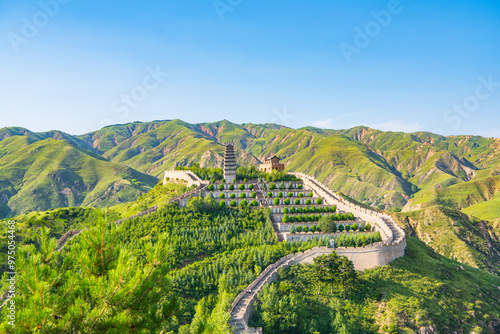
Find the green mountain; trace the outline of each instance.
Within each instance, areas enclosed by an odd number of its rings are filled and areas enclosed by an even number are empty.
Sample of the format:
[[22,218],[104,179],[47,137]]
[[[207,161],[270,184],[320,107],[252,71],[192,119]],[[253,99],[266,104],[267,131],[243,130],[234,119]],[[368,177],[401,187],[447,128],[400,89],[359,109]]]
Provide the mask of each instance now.
[[93,148],[78,138],[56,131],[39,134],[35,134],[23,129],[0,129],[0,217],[11,216],[31,211],[61,207],[87,205],[100,207],[133,200],[142,193],[152,188],[158,181],[155,177],[141,173],[127,166],[108,161],[104,158],[93,152]]

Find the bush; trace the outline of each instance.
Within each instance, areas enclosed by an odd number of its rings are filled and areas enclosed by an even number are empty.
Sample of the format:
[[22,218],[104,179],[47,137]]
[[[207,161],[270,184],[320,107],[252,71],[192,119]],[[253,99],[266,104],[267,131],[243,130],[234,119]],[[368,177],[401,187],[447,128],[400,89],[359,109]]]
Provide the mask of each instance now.
[[303,210],[303,212],[308,213],[309,213],[309,207],[304,207]]
[[295,207],[292,206],[290,210],[291,213],[296,213],[296,211]]
[[230,190],[234,190],[235,188],[234,189],[234,184],[230,184],[229,189]]
[[211,191],[213,191],[215,188],[213,184],[209,184],[208,186],[208,190]]
[[320,221],[318,220],[320,220],[322,216],[318,214],[317,216],[316,214],[316,220]]
[[276,188],[276,184],[274,183],[270,183],[269,188],[271,190],[275,190]]
[[289,216],[286,214],[284,214],[282,221],[284,223],[288,223],[289,221]]
[[230,196],[230,198],[236,198],[236,195],[233,193],[231,193]]
[[232,207],[236,207],[237,204],[235,200],[233,200],[230,202],[230,206]]
[[304,188],[303,187],[302,184],[298,184],[297,188],[300,189]]
[[297,208],[297,213],[303,213],[303,209],[300,207]]
[[330,214],[329,218],[334,221],[336,220],[336,215],[332,214]]
[[309,231],[309,227],[308,226],[304,226],[303,230],[305,231],[303,232],[308,232]]
[[239,190],[244,190],[245,188],[244,184],[240,184],[238,187]]
[[309,220],[312,221],[316,221],[317,219],[316,220],[317,217],[313,214],[312,213],[309,217]]
[[248,206],[248,201],[247,200],[243,200],[240,202],[240,206],[244,207],[247,206]]
[[305,203],[306,205],[310,205],[311,204],[311,200],[309,199],[307,199]]
[[366,224],[364,228],[365,228],[365,231],[371,231],[372,228],[370,224],[368,224],[370,223]]
[[222,183],[226,183],[226,180],[224,179],[221,180]]
[[273,202],[275,206],[276,205],[279,205],[280,203],[280,202],[279,198],[275,198]]
[[252,200],[251,202],[251,206],[258,206],[259,204],[257,200]]
[[295,217],[298,222],[302,222],[303,220],[303,219],[302,215],[298,215]]
[[252,192],[251,195],[252,198],[256,198],[256,192]]
[[344,227],[341,223],[338,227],[338,231],[342,232],[344,229]]
[[288,212],[289,214],[289,210],[286,206],[283,210],[283,213],[287,214]]
[[247,178],[244,178],[244,182],[246,183],[247,182]]
[[316,204],[318,205],[322,204],[322,199],[321,198],[317,198],[316,200]]
[[289,200],[288,198],[284,200],[284,204],[286,205],[290,205],[291,201],[290,203],[290,198]]
[[355,218],[353,214],[354,213],[349,213],[348,215],[348,219],[352,221],[356,219]]
[[268,198],[272,198],[272,192],[268,192],[267,195]]
[[352,230],[355,231],[358,229],[358,225],[355,223],[353,224],[352,225]]
[[336,206],[331,206],[330,209],[331,212],[336,212]]
[[295,216],[289,216],[289,222],[296,222]]
[[346,221],[348,217],[347,218],[347,214],[342,214],[342,220]]
[[301,191],[299,194],[298,192],[298,197],[302,198],[304,195]]
[[224,199],[226,197],[224,193],[220,193],[219,196],[220,199]]
[[322,229],[320,225],[318,225],[317,228],[317,232],[322,232]]
[[342,219],[342,215],[339,213],[337,213],[336,218],[337,221],[341,221]]
[[292,234],[294,234],[296,231],[295,227],[293,226],[291,227],[290,228],[289,233]]
[[302,228],[299,224],[299,226],[297,226],[296,231],[300,233],[301,231],[302,233]]
[[218,187],[219,190],[222,191],[224,190],[224,185],[222,184],[221,183]]
[[254,185],[253,184],[249,184],[248,187],[249,190],[253,190],[254,189]]
[[292,192],[288,192],[287,196],[288,194],[288,197],[292,197],[293,195],[293,193]]
[[240,195],[240,198],[246,198],[246,195],[243,191]]
[[286,188],[285,187],[283,180],[280,184],[279,190],[280,189],[282,190]]
[[279,198],[283,197],[283,193],[282,192],[278,192],[278,197],[281,197]]
[[311,213],[317,212],[316,211],[316,207],[312,206],[309,208],[309,209]]
[[308,192],[308,197],[313,197],[313,193],[312,192]]
[[323,208],[323,212],[326,212],[324,213],[329,212],[329,208],[330,207],[326,206]]
[[220,207],[224,207],[226,205],[225,202],[226,201],[219,201],[219,205]]
[[349,232],[351,228],[352,227],[348,224],[345,225],[345,229],[348,233]]
[[297,205],[300,205],[300,199],[295,199],[294,203]]
[[314,225],[312,225],[310,229],[311,232],[316,232],[317,231],[317,227]]

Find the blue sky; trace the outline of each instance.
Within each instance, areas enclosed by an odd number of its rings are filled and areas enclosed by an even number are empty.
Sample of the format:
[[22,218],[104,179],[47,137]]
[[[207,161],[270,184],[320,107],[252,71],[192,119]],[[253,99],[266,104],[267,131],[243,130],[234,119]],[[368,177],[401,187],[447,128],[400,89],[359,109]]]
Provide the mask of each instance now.
[[207,0],[177,1],[53,0],[31,1],[0,0],[0,126],[22,126],[34,131],[57,129],[73,134],[89,132],[109,124],[179,118],[194,123],[226,119],[238,123],[278,123],[296,128],[310,125],[338,129],[361,125],[387,130],[411,132],[423,130],[446,134],[472,134],[500,137],[500,1],[423,0],[381,1]]

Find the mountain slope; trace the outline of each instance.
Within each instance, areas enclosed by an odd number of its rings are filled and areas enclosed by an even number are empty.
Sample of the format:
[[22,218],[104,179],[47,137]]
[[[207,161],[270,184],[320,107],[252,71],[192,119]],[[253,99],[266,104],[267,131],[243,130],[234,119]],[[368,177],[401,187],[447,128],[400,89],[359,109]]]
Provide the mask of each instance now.
[[[155,185],[159,181],[152,176],[143,174],[128,167],[111,162],[90,151],[74,145],[79,140],[75,138],[72,142],[50,138],[45,138],[27,133],[21,136],[17,135],[6,137],[0,143],[0,217],[38,210],[46,210],[52,208],[83,205],[104,206],[132,200]],[[82,142],[80,146],[87,146]]]

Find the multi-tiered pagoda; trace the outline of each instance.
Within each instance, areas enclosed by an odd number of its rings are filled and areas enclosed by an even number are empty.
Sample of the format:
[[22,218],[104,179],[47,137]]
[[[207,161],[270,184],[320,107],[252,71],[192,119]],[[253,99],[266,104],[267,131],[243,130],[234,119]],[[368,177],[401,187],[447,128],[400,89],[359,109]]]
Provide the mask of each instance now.
[[236,161],[233,144],[228,144],[225,146],[224,161],[224,179],[225,179],[227,183],[232,183],[236,178]]

